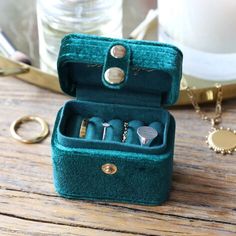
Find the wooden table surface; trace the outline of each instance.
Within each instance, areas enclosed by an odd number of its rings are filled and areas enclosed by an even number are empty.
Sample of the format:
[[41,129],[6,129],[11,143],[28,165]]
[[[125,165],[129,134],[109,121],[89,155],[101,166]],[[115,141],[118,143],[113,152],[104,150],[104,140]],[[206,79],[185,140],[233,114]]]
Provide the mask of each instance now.
[[[52,168],[50,152],[50,136],[40,144],[28,145],[19,143],[11,138],[9,131],[9,127],[12,121],[21,116],[28,114],[34,114],[42,117],[49,122],[52,131],[55,117],[58,110],[69,97],[50,92],[33,86],[14,78],[0,78],[0,180],[0,235],[92,235],[113,236],[122,235],[205,235],[236,235],[236,154],[224,156],[217,155],[208,149],[203,140],[210,127],[208,123],[200,120],[191,107],[187,107],[179,109],[175,108],[170,111],[176,116],[177,126],[176,143],[174,165],[173,188],[170,200],[161,206],[151,207],[113,203],[109,203],[67,200],[60,197],[55,193],[52,180]],[[236,100],[224,102],[224,110],[223,121],[226,126],[236,129]],[[32,124],[19,131],[25,134],[31,133],[33,129]]]

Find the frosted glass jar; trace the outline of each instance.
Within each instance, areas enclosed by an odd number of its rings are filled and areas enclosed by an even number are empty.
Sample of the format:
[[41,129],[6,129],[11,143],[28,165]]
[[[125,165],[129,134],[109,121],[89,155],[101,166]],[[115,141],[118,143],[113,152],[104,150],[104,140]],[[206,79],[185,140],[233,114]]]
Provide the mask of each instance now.
[[174,44],[182,49],[184,56],[183,72],[187,75],[206,80],[221,81],[228,81],[236,79],[236,4],[236,0],[158,0],[159,18],[159,40],[168,43]]
[[41,69],[45,71],[55,73],[56,71],[56,65],[57,57],[61,40],[65,34],[72,33],[81,33],[98,35],[110,37],[121,38],[122,36],[122,4],[123,0],[37,0],[37,17],[38,23],[39,45],[40,61]]

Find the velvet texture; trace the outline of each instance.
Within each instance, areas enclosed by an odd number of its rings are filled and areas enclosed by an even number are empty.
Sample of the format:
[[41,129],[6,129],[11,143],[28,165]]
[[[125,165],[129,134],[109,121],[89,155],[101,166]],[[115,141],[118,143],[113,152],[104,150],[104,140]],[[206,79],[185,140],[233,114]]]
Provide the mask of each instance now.
[[[130,152],[118,151],[113,148],[113,150],[88,148],[75,148],[60,144],[58,137],[58,130],[54,129],[52,140],[52,153],[54,180],[55,189],[60,195],[67,198],[119,202],[124,202],[136,204],[151,205],[158,205],[167,200],[170,192],[173,167],[173,151],[174,145],[175,123],[173,117],[170,115],[170,126],[168,130],[168,140],[166,148],[160,155],[136,152]],[[118,169],[117,173],[113,175],[107,175],[102,172],[101,166],[106,163],[111,163],[116,165]],[[61,119],[61,113],[59,113],[54,127],[58,127]]]
[[[66,103],[63,108],[61,118],[57,130],[59,143],[65,146],[73,148],[82,148],[107,150],[111,150],[115,149],[120,151],[131,152],[140,152],[154,154],[161,153],[166,149],[170,122],[170,116],[169,112],[161,108],[140,107],[134,106],[127,106],[115,104],[106,104],[73,100]],[[157,140],[156,138],[150,147],[141,146],[136,132],[138,127],[143,126],[144,125],[151,126],[157,130],[159,134]],[[84,117],[89,118],[89,122],[85,138],[79,138],[79,133],[81,122]],[[124,121],[129,123],[129,131],[127,135],[127,139],[125,143],[121,142],[122,138]],[[109,122],[110,126],[107,130],[106,139],[102,140],[103,129],[102,122]]]
[[[169,45],[148,41],[143,41],[112,39],[94,36],[80,35],[71,34],[65,37],[62,42],[58,60],[58,70],[61,87],[64,92],[72,96],[76,96],[80,100],[130,105],[149,106],[164,106],[174,104],[178,97],[180,80],[181,76],[182,54],[177,48]],[[108,85],[103,79],[105,70],[111,67],[118,67],[125,71],[125,80],[122,84],[114,85]],[[120,59],[114,58],[110,55],[110,48],[116,44],[125,46],[127,50],[125,57]]]
[[[72,96],[76,96],[76,100],[68,101],[58,113],[52,137],[52,155],[55,190],[61,195],[67,198],[124,202],[149,205],[158,205],[168,198],[171,185],[175,129],[175,121],[168,111],[161,107],[174,103],[178,97],[181,74],[182,56],[181,52],[175,47],[155,42],[112,39],[93,36],[72,34],[65,37],[62,41],[58,62],[58,68],[60,83],[64,92]],[[157,130],[158,134],[149,147],[141,146],[137,134],[137,128],[144,125],[152,127]],[[125,79],[121,84],[115,85],[108,84],[104,79],[104,74],[107,69],[112,67],[119,67],[125,72]],[[126,49],[126,56],[119,59],[113,58],[110,54],[110,50],[115,44],[123,45]],[[117,173],[113,175],[108,175],[102,172],[101,166],[107,163],[114,163],[118,169]],[[85,138],[79,138],[80,125],[84,117],[89,120]],[[124,122],[129,122],[126,143],[121,142],[124,129]],[[102,122],[110,123],[104,140],[102,140],[103,129]]]

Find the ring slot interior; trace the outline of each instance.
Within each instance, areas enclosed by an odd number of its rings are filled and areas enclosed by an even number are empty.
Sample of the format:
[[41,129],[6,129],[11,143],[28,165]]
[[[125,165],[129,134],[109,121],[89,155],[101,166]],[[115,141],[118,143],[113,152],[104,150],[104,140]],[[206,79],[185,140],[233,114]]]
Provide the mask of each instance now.
[[[113,107],[113,105],[97,104],[97,105],[80,101],[71,101],[66,103],[61,113],[61,119],[59,125],[60,140],[63,142],[66,141],[66,145],[78,146],[78,147],[83,145],[83,147],[91,145],[96,148],[95,144],[101,142],[127,146],[147,149],[147,147],[141,147],[137,131],[138,127],[143,126],[149,126],[157,130],[158,134],[157,139],[156,137],[148,148],[148,149],[163,147],[166,145],[165,136],[167,133],[169,118],[168,120],[169,114],[166,110],[159,108],[144,108],[130,107],[128,108],[122,105]],[[82,119],[88,119],[88,123],[86,131],[86,136],[80,139],[79,135]],[[124,122],[128,122],[128,130],[125,142],[122,141],[124,130]],[[103,124],[104,122],[109,123],[110,126],[106,128],[106,134],[104,140],[102,140],[104,129]]]
[[113,119],[108,122],[110,125],[111,126],[107,128],[107,132],[106,134],[105,141],[112,141],[121,142],[122,138],[123,128],[123,122],[121,120],[117,119]]
[[138,145],[140,145],[139,136],[138,138],[137,131],[138,127],[145,125],[143,124],[145,123],[139,120],[133,120],[128,123],[128,130],[126,143]]
[[157,139],[156,137],[151,144],[151,145],[155,146],[156,145],[161,145],[163,141],[164,128],[162,124],[160,123],[162,122],[160,122],[154,121],[156,122],[152,122],[149,126],[155,129],[158,133]]
[[[90,140],[101,140],[102,138],[103,127],[102,125],[103,121],[104,120],[99,117],[92,117],[91,119],[90,117],[87,127],[85,139]],[[80,123],[79,127],[81,125]]]
[[82,117],[78,114],[74,114],[74,115],[69,116],[66,122],[65,129],[65,135],[69,137],[75,137],[73,138],[79,137],[80,130],[80,126],[82,121]]

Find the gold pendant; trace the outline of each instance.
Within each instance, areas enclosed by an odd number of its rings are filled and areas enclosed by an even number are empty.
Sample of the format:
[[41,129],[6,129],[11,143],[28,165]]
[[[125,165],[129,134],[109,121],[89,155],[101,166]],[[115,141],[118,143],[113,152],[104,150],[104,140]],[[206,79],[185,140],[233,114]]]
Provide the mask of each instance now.
[[209,131],[209,135],[205,138],[207,138],[206,143],[208,144],[209,148],[214,150],[217,153],[228,154],[232,154],[235,150],[236,152],[236,130],[232,130],[228,128],[227,129],[222,127],[218,128],[213,128],[213,131]]

